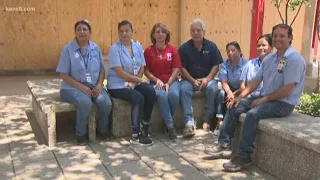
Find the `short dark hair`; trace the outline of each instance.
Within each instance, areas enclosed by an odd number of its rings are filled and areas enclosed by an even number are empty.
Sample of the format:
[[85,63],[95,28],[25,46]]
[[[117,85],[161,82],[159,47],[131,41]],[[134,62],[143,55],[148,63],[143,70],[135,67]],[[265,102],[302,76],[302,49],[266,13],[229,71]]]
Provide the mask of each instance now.
[[166,35],[165,44],[168,44],[170,40],[170,32],[166,26],[165,24],[161,23],[156,23],[153,27],[151,31],[150,36],[152,44],[156,44],[156,40],[153,36],[153,35],[158,27],[159,27],[163,30]]
[[91,32],[91,27],[88,21],[86,20],[80,20],[76,22],[74,26],[74,30],[76,31],[76,27],[80,24],[83,24],[87,26],[89,30],[90,34]]
[[272,37],[273,35],[273,34],[275,30],[275,29],[280,28],[289,30],[288,31],[288,37],[291,37],[292,39],[290,42],[291,45],[293,38],[293,31],[292,27],[286,24],[278,24],[274,26],[273,25],[272,32]]
[[128,21],[128,20],[124,20],[119,23],[118,24],[118,30],[119,30],[121,26],[129,25],[129,26],[132,32],[133,30],[131,22]]
[[268,42],[269,46],[273,47],[271,46],[273,46],[272,43],[272,38],[271,34],[265,34],[263,35],[262,35],[258,38],[257,42],[261,39],[263,38]]
[[240,53],[240,57],[242,57],[243,56],[242,51],[238,42],[236,41],[232,41],[234,42],[229,42],[226,46],[226,51],[228,47],[231,46],[231,45],[236,47],[236,48]]

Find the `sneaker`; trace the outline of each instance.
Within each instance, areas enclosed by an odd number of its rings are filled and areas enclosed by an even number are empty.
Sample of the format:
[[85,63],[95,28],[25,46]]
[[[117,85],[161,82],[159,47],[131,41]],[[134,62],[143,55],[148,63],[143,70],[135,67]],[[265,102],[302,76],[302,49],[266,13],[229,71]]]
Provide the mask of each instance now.
[[183,131],[183,137],[188,138],[193,136],[197,133],[195,131],[195,126],[193,125],[186,125]]
[[87,144],[87,140],[88,142],[86,135],[82,136],[77,136],[77,144],[79,145],[83,145]]
[[220,134],[220,126],[221,125],[217,124],[215,129],[213,133],[215,136],[219,136]]
[[153,143],[153,141],[148,135],[146,136],[141,133],[139,136],[139,144],[142,146],[151,146]]
[[176,142],[177,140],[177,136],[175,132],[175,129],[174,128],[170,128],[168,131],[168,137],[171,141]]
[[209,122],[205,121],[203,121],[203,126],[202,124],[203,131],[208,132],[210,132],[210,127],[211,129]]
[[229,147],[225,147],[218,145],[217,145],[209,149],[207,149],[206,148],[205,153],[210,154],[219,153],[225,151],[232,151],[232,150],[230,146]]
[[142,133],[138,134],[140,135],[133,134],[131,137],[130,142],[132,144],[144,146],[149,146],[153,144],[153,140],[151,139],[147,136],[142,135]]
[[249,166],[251,165],[251,161],[252,162],[250,157],[242,157],[238,155],[234,157],[230,160],[230,161],[223,164],[223,168],[224,166],[225,171],[232,172],[238,172],[244,170]]
[[208,149],[207,148],[204,152],[209,155],[202,158],[203,160],[207,160],[224,159],[231,159],[232,155],[232,151],[231,147],[223,147],[218,145],[212,148]]
[[130,139],[130,143],[133,144],[139,144],[139,135],[137,134],[132,134],[131,138]]

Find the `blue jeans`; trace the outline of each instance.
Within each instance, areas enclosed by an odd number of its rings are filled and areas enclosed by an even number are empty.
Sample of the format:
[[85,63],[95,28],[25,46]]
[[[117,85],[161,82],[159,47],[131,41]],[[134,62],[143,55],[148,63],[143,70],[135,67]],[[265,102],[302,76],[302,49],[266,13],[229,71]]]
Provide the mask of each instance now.
[[99,113],[99,117],[97,131],[102,134],[106,133],[107,132],[107,128],[109,121],[109,117],[112,107],[112,103],[105,89],[103,87],[101,93],[99,96],[90,98],[90,97],[78,89],[61,89],[60,94],[61,97],[64,101],[72,103],[76,105],[76,128],[75,126],[77,136],[83,136],[86,134],[87,128],[88,120],[92,106],[93,101],[96,105]]
[[[166,90],[159,90],[155,89],[158,103],[161,114],[168,128],[172,128],[174,127],[173,122],[173,117],[176,109],[179,103],[180,99],[180,82],[178,81],[174,81],[170,86],[168,94],[164,91]],[[150,84],[154,87],[155,87],[155,84]]]
[[[194,93],[195,90],[193,86],[189,81],[183,80],[179,83],[181,83],[181,91],[180,89],[181,97],[181,103],[183,118],[186,126],[187,125],[194,125],[193,111],[192,102],[192,97]],[[215,98],[216,98],[219,91],[217,84],[215,80],[211,80],[208,84],[204,89],[204,90],[206,97],[206,102],[204,112],[204,120],[207,121],[213,119],[215,110],[216,108]]]
[[139,134],[140,130],[140,122],[142,121],[143,124],[148,124],[151,118],[151,116],[156,99],[156,95],[155,91],[149,84],[145,83],[140,83],[142,84],[136,85],[134,89],[127,88],[119,89],[109,89],[109,92],[112,97],[120,99],[129,102],[131,105],[131,120],[133,132],[135,134]]
[[241,157],[249,157],[253,153],[254,147],[254,142],[257,132],[260,119],[265,119],[279,117],[284,117],[290,115],[294,109],[294,105],[289,104],[285,102],[279,101],[274,101],[266,102],[252,109],[251,110],[250,106],[252,102],[261,97],[252,97],[248,99],[244,98],[241,102],[237,108],[234,107],[228,110],[225,117],[221,128],[219,137],[218,142],[220,146],[227,147],[231,145],[231,139],[233,138],[235,129],[241,113],[247,113],[243,126],[242,133],[240,139],[240,143],[238,147],[238,152]]
[[224,117],[225,116],[226,108],[225,96],[225,92],[223,88],[219,88],[219,94],[218,92],[216,99],[215,97],[215,102],[217,106],[216,112],[216,116],[220,118],[220,117]]

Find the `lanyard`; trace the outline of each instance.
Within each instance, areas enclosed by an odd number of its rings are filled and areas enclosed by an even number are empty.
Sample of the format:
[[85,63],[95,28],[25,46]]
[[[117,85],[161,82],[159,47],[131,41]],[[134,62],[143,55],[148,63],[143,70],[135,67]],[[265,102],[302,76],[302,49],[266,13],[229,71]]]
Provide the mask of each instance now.
[[87,51],[85,55],[84,56],[80,47],[79,51],[82,57],[82,58],[84,61],[85,67],[87,71],[88,69],[89,56],[88,49]]

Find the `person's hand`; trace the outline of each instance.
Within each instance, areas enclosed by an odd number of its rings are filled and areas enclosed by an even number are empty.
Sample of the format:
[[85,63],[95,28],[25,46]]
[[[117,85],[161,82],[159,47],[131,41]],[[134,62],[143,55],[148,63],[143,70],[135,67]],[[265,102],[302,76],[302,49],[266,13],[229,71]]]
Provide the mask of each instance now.
[[192,83],[195,89],[198,90],[199,90],[201,83],[201,81],[196,79],[194,79],[194,81]]
[[92,97],[96,97],[100,95],[102,91],[102,84],[98,84],[97,86],[92,89]]
[[227,94],[227,101],[230,101],[234,99],[234,95],[232,91],[229,91]]
[[88,87],[84,85],[82,85],[80,89],[80,90],[91,98],[92,96],[92,90]]
[[165,85],[164,83],[164,87],[163,85],[165,92],[166,90],[167,95],[168,94],[170,86],[167,82]]
[[266,101],[265,97],[263,97],[258,99],[257,99],[252,102],[251,104],[251,108],[254,108],[262,104],[262,103],[266,102]]
[[156,84],[156,89],[158,90],[163,89],[164,83],[159,79],[157,79]]
[[249,94],[245,97],[249,99],[249,98],[253,95]]
[[241,99],[243,99],[239,96],[237,96],[237,97],[228,101],[227,102],[227,109],[231,109],[233,106],[233,104],[236,108],[241,102]]
[[199,89],[200,91],[207,86],[208,82],[209,82],[207,78],[203,78],[201,81],[201,83]]
[[128,88],[134,89],[136,85],[136,83],[132,82],[128,82],[127,85]]

